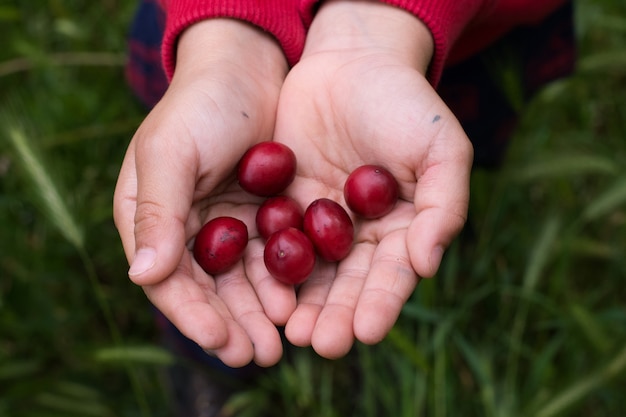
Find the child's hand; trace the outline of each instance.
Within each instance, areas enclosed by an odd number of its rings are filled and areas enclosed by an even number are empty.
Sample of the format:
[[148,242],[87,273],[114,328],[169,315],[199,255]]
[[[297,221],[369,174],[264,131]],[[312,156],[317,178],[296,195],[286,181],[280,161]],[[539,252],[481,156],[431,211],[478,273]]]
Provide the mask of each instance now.
[[[119,176],[114,202],[114,216],[127,257],[132,264],[129,275],[133,282],[142,286],[149,299],[185,335],[232,366],[242,366],[253,360],[264,367],[276,363],[282,355],[282,344],[275,325],[284,324],[295,307],[294,290],[267,279],[262,259],[262,246],[254,225],[254,216],[260,200],[240,190],[232,173],[241,156],[252,144],[272,138],[278,95],[288,67],[278,44],[269,36],[247,24],[233,20],[214,19],[195,24],[184,32],[178,44],[176,73],[165,96],[143,122],[131,142]],[[194,236],[207,220],[218,215],[238,217],[248,224],[251,239],[243,260],[230,271],[215,277],[207,275],[192,258],[189,246]],[[268,293],[273,301],[264,309],[261,301],[267,302]]]
[[286,337],[296,345],[312,345],[320,355],[330,358],[342,356],[348,352],[355,338],[365,343],[376,343],[382,340],[394,324],[403,306],[421,277],[431,277],[436,273],[444,250],[465,224],[469,195],[469,179],[473,153],[471,145],[459,123],[424,77],[433,50],[430,34],[420,21],[403,11],[381,3],[332,0],[322,6],[311,27],[302,59],[289,74],[282,89],[278,112],[275,139],[289,145],[299,157],[298,177],[287,191],[305,207],[315,198],[328,197],[345,205],[342,193],[343,185],[349,173],[362,164],[381,164],[392,172],[400,183],[401,199],[393,211],[379,220],[365,221],[355,218],[355,244],[349,256],[337,264],[322,264],[299,290],[297,308],[286,325]]

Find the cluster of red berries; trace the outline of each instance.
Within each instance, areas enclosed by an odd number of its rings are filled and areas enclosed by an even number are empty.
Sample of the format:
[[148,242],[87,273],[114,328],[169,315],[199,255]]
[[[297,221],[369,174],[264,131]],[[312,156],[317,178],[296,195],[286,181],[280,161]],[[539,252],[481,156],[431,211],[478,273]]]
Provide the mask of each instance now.
[[[264,261],[268,271],[275,279],[288,284],[299,284],[305,281],[314,269],[316,256],[331,263],[346,258],[352,248],[354,237],[354,226],[349,215],[343,207],[335,201],[325,198],[316,199],[304,211],[294,199],[281,194],[295,178],[297,162],[294,152],[284,144],[269,141],[260,143],[250,148],[240,160],[237,169],[237,178],[241,187],[251,194],[267,198],[258,209],[256,216],[256,226],[259,233],[265,240]],[[196,236],[193,250],[195,259],[206,272],[213,275],[227,270],[242,258],[248,241],[248,231],[244,222],[232,217],[217,217],[205,224]],[[344,198],[349,209],[357,215],[366,219],[376,219],[388,214],[395,206],[399,193],[398,183],[389,171],[380,166],[364,164],[349,175],[344,186]]]

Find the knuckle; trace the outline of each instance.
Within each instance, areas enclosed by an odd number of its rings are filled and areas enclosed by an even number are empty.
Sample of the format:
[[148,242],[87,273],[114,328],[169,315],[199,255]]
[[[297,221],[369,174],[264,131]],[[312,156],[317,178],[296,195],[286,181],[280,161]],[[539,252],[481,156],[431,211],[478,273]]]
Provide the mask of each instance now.
[[166,226],[167,220],[164,208],[158,203],[151,201],[142,201],[137,203],[134,220],[135,222],[135,234],[141,234],[146,233],[159,228]]

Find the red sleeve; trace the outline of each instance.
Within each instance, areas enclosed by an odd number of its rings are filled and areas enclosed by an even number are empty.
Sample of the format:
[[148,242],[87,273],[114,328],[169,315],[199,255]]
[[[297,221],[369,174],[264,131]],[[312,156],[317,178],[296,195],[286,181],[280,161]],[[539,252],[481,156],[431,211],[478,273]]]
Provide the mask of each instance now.
[[176,44],[179,36],[187,27],[200,20],[217,17],[227,17],[246,21],[259,27],[272,34],[280,44],[290,65],[295,64],[301,55],[304,44],[305,30],[299,14],[297,0],[160,0],[166,15],[166,22],[162,46],[162,56],[164,65],[168,78],[172,77],[176,62]]
[[[430,29],[433,37],[435,49],[428,76],[432,84],[436,85],[446,64],[464,59],[476,53],[516,26],[535,23],[539,21],[566,1],[563,0],[403,0],[379,0],[385,3],[401,8],[415,15]],[[314,17],[314,9],[319,0],[302,0],[301,8],[304,22],[308,26]]]
[[402,8],[410,12],[420,19],[430,30],[434,41],[434,54],[429,69],[429,78],[433,84],[437,84],[452,46],[456,40],[460,37],[463,30],[481,11],[481,9],[488,0],[382,0],[386,3]]

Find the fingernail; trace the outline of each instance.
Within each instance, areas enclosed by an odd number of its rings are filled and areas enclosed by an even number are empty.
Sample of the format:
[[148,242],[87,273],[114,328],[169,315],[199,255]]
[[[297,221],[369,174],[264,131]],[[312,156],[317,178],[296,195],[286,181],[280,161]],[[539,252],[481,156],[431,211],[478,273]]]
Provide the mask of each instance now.
[[204,352],[209,356],[215,358],[217,358],[217,354],[212,350],[207,349],[203,349]]
[[436,274],[440,266],[444,252],[445,250],[443,246],[439,245],[435,247],[431,253],[430,260],[430,264],[432,272],[432,276]]
[[129,276],[137,276],[145,272],[154,266],[156,258],[156,253],[154,249],[150,248],[142,248],[137,251],[134,258],[132,263],[128,272]]

